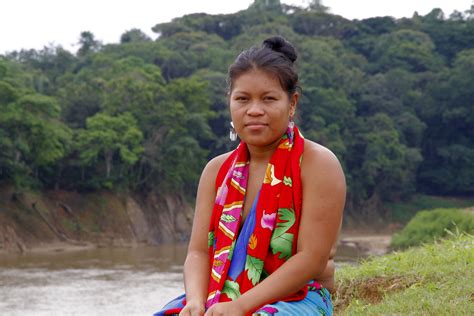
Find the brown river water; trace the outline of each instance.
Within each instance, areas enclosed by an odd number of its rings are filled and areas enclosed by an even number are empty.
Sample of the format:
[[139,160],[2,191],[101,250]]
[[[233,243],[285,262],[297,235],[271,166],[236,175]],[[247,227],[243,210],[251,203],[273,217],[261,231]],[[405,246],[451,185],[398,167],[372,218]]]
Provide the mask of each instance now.
[[[69,251],[32,252],[20,255],[0,253],[0,315],[149,315],[158,310],[168,301],[183,292],[182,277],[182,265],[185,259],[186,245],[180,244],[170,246],[126,248],[104,248]],[[342,246],[338,250],[337,265],[346,264],[364,256],[362,252],[354,248]]]

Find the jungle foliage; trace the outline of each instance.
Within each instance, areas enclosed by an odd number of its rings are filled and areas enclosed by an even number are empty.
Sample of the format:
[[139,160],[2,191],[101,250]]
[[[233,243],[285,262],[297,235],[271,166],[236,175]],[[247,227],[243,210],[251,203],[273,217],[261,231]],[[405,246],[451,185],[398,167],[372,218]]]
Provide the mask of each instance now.
[[474,20],[462,14],[445,17],[441,10],[435,9],[425,16],[399,19],[380,17],[352,21],[329,13],[320,1],[314,1],[306,8],[283,5],[278,1],[257,1],[246,10],[226,15],[191,14],[154,26],[155,41],[136,28],[122,34],[120,43],[103,45],[91,32],[81,32],[78,52],[74,54],[60,47],[15,51],[0,57],[0,183],[13,185],[17,188],[83,190],[112,189],[138,192],[163,191],[193,196],[200,173],[207,160],[236,146],[227,140],[229,121],[226,97],[226,69],[238,53],[270,36],[280,34],[295,44],[300,55],[298,65],[303,93],[299,107],[299,124],[305,136],[330,148],[339,158],[345,170],[348,183],[347,211],[361,210],[368,218],[381,202],[408,198],[417,192],[441,195],[468,195],[474,193]]

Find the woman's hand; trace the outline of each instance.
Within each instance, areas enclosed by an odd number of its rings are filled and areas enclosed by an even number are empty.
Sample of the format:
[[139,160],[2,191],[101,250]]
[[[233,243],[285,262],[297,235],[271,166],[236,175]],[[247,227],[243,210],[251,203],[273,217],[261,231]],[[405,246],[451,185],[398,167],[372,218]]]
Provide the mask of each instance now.
[[205,312],[205,308],[204,303],[203,303],[199,301],[188,301],[185,306],[179,314],[179,316],[203,316]]
[[245,312],[241,305],[239,304],[235,301],[230,301],[232,302],[218,303],[209,308],[205,314],[205,316],[245,316]]

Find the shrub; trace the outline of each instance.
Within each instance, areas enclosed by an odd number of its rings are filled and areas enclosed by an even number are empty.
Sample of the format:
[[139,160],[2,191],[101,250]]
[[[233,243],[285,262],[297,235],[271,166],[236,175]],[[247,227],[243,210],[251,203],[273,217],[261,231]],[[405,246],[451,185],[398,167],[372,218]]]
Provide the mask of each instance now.
[[431,242],[439,238],[445,237],[449,231],[454,232],[465,232],[470,234],[474,233],[474,214],[471,209],[456,209],[448,208],[446,209],[438,209],[421,211],[414,216],[401,232],[394,234],[391,243],[391,247],[395,249],[405,248],[422,244],[422,243]]

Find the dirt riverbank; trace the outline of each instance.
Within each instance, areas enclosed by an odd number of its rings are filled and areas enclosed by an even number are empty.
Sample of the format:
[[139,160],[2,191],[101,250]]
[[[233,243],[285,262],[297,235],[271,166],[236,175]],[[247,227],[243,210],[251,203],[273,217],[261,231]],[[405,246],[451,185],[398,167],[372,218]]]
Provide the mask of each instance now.
[[17,193],[7,188],[0,188],[0,251],[16,253],[47,250],[58,251],[91,247],[132,247],[143,244],[156,245],[165,243],[186,241],[189,236],[193,209],[181,196],[150,194],[144,197],[106,192],[82,193],[62,191],[34,192],[27,192]]
[[[0,188],[0,253],[47,252],[56,252],[111,247],[137,247],[141,245],[156,245],[187,241],[191,230],[193,210],[189,204],[178,196],[151,194],[145,197],[107,192],[82,193],[63,191],[31,192],[17,193],[8,188]],[[339,249],[343,250],[351,258],[370,255],[381,255],[387,251],[390,240],[390,235],[371,231],[367,229],[343,229],[339,241]]]

